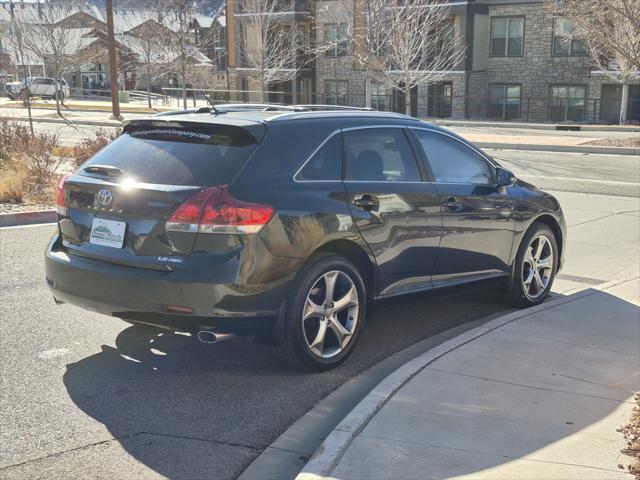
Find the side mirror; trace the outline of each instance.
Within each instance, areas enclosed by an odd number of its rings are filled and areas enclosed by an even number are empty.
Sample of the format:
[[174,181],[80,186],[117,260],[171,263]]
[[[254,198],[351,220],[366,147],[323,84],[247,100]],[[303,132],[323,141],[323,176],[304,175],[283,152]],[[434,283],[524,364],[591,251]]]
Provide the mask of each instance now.
[[514,184],[517,180],[516,176],[509,170],[502,167],[496,167],[497,186],[502,187],[510,186]]

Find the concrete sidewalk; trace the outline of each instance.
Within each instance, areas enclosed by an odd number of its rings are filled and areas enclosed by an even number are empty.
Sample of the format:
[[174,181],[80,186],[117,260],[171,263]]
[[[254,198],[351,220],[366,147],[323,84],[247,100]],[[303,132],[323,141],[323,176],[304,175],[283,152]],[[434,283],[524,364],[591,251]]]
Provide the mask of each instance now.
[[619,453],[625,439],[615,430],[628,420],[633,407],[633,392],[640,390],[640,284],[637,278],[573,294],[557,295],[543,305],[502,317],[455,338],[406,364],[375,388],[332,432],[300,474],[297,480],[338,479],[433,479],[453,478],[494,479],[631,479],[618,465],[629,461]]

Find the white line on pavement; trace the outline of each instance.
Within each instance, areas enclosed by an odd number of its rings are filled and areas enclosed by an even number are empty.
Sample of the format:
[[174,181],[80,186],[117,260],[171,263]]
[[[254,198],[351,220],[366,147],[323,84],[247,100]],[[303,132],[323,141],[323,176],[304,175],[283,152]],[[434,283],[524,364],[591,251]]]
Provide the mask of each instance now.
[[553,180],[559,180],[575,182],[583,182],[599,184],[618,185],[636,186],[640,186],[640,182],[634,182],[612,181],[607,180],[585,179],[573,177],[565,177],[532,175],[521,174],[517,177],[536,179]]

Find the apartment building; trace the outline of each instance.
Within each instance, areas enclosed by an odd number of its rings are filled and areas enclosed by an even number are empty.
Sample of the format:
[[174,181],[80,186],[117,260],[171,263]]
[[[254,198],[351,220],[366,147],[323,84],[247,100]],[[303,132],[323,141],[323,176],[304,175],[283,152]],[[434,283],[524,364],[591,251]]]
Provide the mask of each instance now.
[[[622,94],[621,85],[604,72],[592,68],[585,45],[579,41],[564,41],[571,24],[545,9],[542,0],[448,0],[454,31],[466,47],[464,60],[457,65],[438,83],[418,86],[411,91],[412,114],[421,117],[468,118],[542,122],[612,123],[618,121]],[[296,80],[283,85],[273,85],[273,90],[284,89],[284,96],[272,95],[272,99],[301,103],[307,102],[360,106],[366,105],[365,74],[354,54],[359,39],[349,39],[348,25],[363,21],[361,0],[353,0],[353,7],[345,8],[345,0],[285,1],[288,14],[282,18],[295,27],[310,33],[318,45],[329,38],[332,47],[317,55],[312,63],[306,63]],[[241,35],[242,14],[238,15],[242,0],[227,0],[230,83],[232,89],[248,91],[242,99],[258,100],[252,93],[251,72],[243,69],[241,56],[233,47]],[[370,86],[371,106],[375,109],[405,112],[404,93],[375,80],[375,74]],[[630,121],[640,121],[640,80],[630,87],[628,113]],[[347,18],[355,13],[355,21]]]
[[273,9],[270,5],[261,13],[256,13],[250,6],[255,5],[255,1],[237,0],[226,0],[227,52],[230,89],[236,91],[235,100],[257,102],[265,100],[280,103],[320,103],[315,93],[315,63],[302,48],[293,65],[286,66],[296,71],[294,78],[272,82],[266,90],[266,98],[262,98],[262,88],[256,74],[256,69],[249,64],[243,51],[244,39],[259,34],[251,30],[257,28],[251,17],[255,15],[276,15],[283,34],[300,37],[303,45],[310,45],[314,34],[315,2],[311,0],[273,0]]

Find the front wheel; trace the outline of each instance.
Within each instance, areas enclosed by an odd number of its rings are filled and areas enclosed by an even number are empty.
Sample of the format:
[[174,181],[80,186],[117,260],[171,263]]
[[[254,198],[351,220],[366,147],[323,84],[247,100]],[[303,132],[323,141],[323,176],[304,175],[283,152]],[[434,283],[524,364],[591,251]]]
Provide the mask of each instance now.
[[535,223],[529,229],[522,240],[514,268],[514,274],[511,284],[511,296],[516,305],[524,307],[540,304],[549,294],[557,272],[558,258],[558,249],[555,235],[547,225],[540,223]]
[[284,338],[279,350],[285,361],[295,367],[310,371],[319,371],[331,369],[343,362],[354,348],[362,328],[366,315],[366,294],[363,279],[355,266],[342,256],[329,254],[322,254],[314,257],[300,271],[297,283],[298,289],[290,295],[284,322]]

